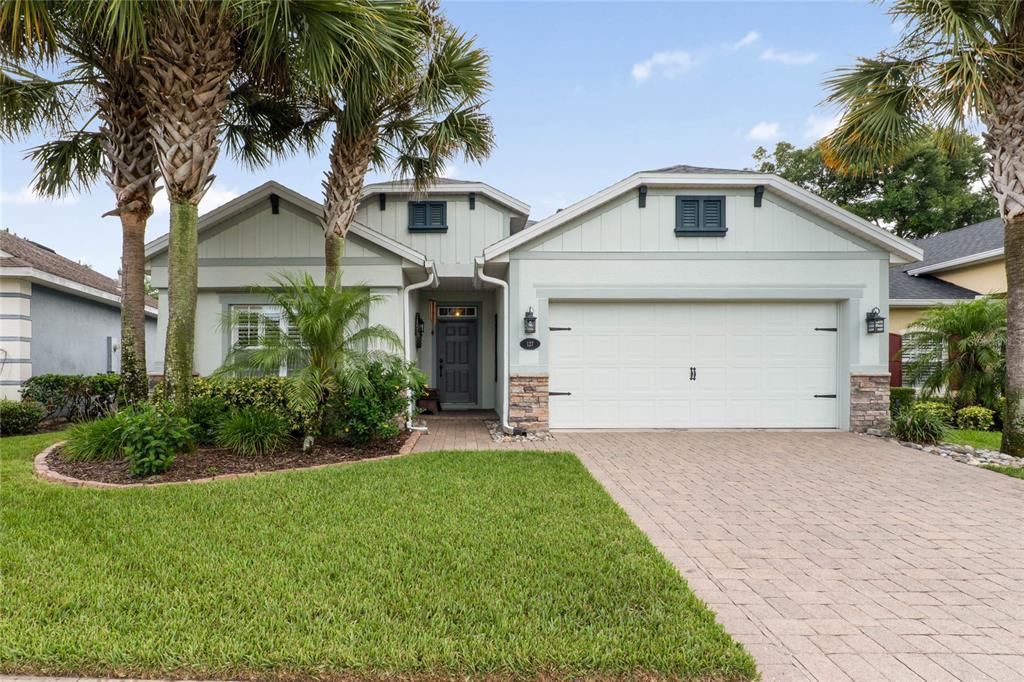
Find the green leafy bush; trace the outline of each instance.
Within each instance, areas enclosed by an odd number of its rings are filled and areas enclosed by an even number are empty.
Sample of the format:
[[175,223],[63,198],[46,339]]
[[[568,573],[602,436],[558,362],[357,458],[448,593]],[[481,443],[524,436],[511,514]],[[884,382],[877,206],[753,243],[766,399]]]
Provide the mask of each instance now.
[[61,457],[71,461],[94,461],[115,459],[122,456],[122,424],[124,411],[115,415],[73,425],[67,432],[67,441],[61,450]]
[[177,453],[191,451],[194,446],[194,429],[185,418],[174,414],[170,409],[159,409],[151,404],[134,409],[124,410],[117,415],[121,423],[124,455],[128,462],[130,473],[134,476],[150,476],[165,472],[173,463]]
[[[306,416],[304,412],[293,407],[287,395],[288,378],[276,376],[263,376],[261,377],[219,377],[215,378],[199,377],[193,379],[192,390],[193,402],[207,397],[221,400],[228,410],[253,407],[282,415],[286,420],[291,431],[298,432],[302,430]],[[157,385],[150,398],[159,399],[164,395],[162,385]]]
[[73,421],[97,418],[112,411],[117,405],[117,397],[120,391],[120,375],[114,374],[80,375],[42,374],[30,378],[24,382],[21,391],[23,398],[34,400],[43,406],[46,412],[45,417],[63,417]]
[[220,421],[216,429],[216,441],[219,446],[228,448],[239,454],[251,456],[257,456],[275,453],[286,449],[290,433],[288,422],[277,413],[262,409],[249,407],[231,412]]
[[934,444],[942,441],[947,429],[947,424],[940,414],[936,411],[916,409],[914,407],[903,409],[892,418],[890,428],[894,436],[900,440],[924,444]]
[[343,438],[354,444],[363,444],[396,436],[400,431],[400,421],[408,406],[407,391],[411,389],[414,395],[422,394],[426,377],[414,366],[407,363],[388,365],[376,365],[369,373],[369,387],[357,394],[336,397],[332,402],[325,419],[325,433],[330,436]]
[[216,443],[216,429],[219,422],[231,411],[226,399],[218,395],[203,395],[198,397],[193,396],[189,403],[177,408],[177,414],[187,419],[195,428],[195,437],[198,444],[208,445]]
[[33,433],[45,416],[45,410],[41,404],[31,400],[16,401],[4,399],[0,401],[0,435],[17,435]]
[[912,404],[911,411],[928,413],[937,416],[944,424],[951,425],[953,421],[954,411],[953,406],[949,403],[937,401],[920,401]]
[[894,415],[898,413],[904,408],[914,402],[916,396],[916,392],[914,388],[906,387],[892,387],[890,390],[890,414]]
[[993,410],[979,406],[971,406],[960,409],[956,413],[956,424],[958,428],[963,429],[986,431],[990,430],[993,426],[995,421],[995,414]]

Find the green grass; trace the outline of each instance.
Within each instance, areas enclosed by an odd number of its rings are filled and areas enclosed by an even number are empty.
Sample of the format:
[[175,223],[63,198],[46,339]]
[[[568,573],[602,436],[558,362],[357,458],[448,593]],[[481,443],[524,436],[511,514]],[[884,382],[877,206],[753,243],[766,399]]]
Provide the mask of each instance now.
[[1014,467],[990,465],[987,465],[983,468],[1007,475],[1015,478],[1024,479],[1024,466],[1020,467]]
[[392,460],[190,486],[112,490],[76,489],[38,481],[31,473],[31,457],[61,434],[7,438],[0,442],[0,576],[0,671],[56,674],[272,678],[315,675],[323,679],[404,675],[502,677],[652,677],[679,679],[747,679],[756,675],[753,660],[727,635],[676,572],[572,455],[543,453],[430,453]]
[[961,429],[949,429],[943,439],[944,442],[955,444],[971,446],[975,448],[982,449],[999,451],[1001,446],[1001,440],[1002,436],[1001,432],[993,431],[985,431]]

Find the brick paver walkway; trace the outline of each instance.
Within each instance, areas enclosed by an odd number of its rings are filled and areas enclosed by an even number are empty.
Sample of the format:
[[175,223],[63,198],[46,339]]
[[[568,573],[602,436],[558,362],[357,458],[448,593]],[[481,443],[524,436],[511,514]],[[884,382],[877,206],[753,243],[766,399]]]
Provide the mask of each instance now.
[[[1024,680],[1024,481],[903,448],[869,437],[843,433],[733,431],[567,432],[541,447],[572,450],[718,615],[719,620],[756,658],[764,680]],[[419,442],[417,450],[480,448],[482,422],[464,422],[459,431],[446,431],[446,423],[432,424],[433,433]]]

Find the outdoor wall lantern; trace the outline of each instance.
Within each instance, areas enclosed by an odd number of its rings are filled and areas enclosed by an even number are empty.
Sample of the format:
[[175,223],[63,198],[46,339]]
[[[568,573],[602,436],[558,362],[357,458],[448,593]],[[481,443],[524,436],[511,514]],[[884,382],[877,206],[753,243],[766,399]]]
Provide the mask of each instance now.
[[534,334],[536,331],[536,327],[537,319],[532,307],[530,307],[524,317],[524,332],[527,334]]
[[424,331],[424,320],[417,311],[415,318],[415,344],[417,349],[422,348],[422,339]]
[[879,308],[876,307],[867,313],[866,318],[867,332],[870,334],[881,333],[885,331],[885,317],[881,316]]

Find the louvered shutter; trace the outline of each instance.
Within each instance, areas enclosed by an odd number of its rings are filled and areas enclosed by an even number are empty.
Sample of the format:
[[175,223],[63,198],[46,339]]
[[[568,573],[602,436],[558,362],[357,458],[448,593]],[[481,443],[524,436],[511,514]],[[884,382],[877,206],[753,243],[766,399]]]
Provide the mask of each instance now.
[[678,198],[676,230],[696,230],[700,228],[699,219],[699,211],[700,203],[698,199]]
[[721,199],[703,199],[703,219],[701,223],[701,229],[712,230],[720,230],[724,228],[723,215],[723,203]]
[[423,202],[411,202],[409,205],[409,227],[427,227],[427,205]]
[[431,202],[429,205],[429,221],[428,223],[430,227],[445,227],[445,204],[442,202]]

